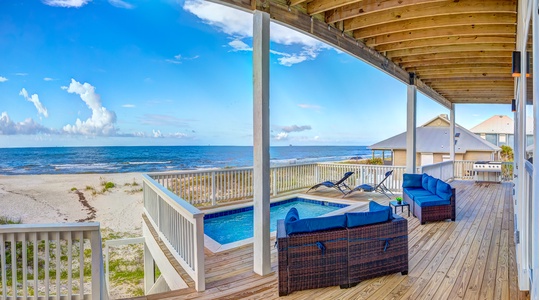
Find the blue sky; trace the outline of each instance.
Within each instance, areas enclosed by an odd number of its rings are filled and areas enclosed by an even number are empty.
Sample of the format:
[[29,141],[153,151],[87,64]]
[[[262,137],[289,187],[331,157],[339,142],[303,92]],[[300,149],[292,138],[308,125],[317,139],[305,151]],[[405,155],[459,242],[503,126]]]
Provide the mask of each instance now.
[[[41,1],[0,1],[0,147],[84,146],[91,145],[252,145],[252,14],[200,0],[173,1],[87,0],[45,0]],[[369,145],[404,131],[406,127],[406,86],[363,62],[316,40],[272,22],[271,31],[270,89],[271,145]],[[496,113],[512,116],[509,105],[456,105],[457,123],[469,129]],[[418,100],[418,125],[448,110],[420,94]]]

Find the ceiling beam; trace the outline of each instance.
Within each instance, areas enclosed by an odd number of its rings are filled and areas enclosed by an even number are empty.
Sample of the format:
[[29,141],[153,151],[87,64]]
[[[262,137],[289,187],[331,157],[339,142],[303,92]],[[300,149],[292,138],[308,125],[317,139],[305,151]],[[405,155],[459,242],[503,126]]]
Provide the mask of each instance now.
[[[516,25],[500,24],[495,24],[493,25],[467,25],[443,27],[409,31],[398,32],[390,34],[371,37],[364,40],[365,44],[371,47],[399,42],[420,40],[428,38],[453,37],[473,36],[482,35],[509,36],[515,37],[516,29]],[[356,36],[355,36],[355,38],[361,38]]]
[[409,72],[419,73],[422,72],[443,73],[447,73],[450,71],[452,71],[460,73],[464,72],[475,73],[481,73],[488,72],[493,69],[505,69],[504,72],[511,72],[511,62],[507,63],[502,63],[480,64],[466,64],[444,65],[433,65],[429,66],[413,67],[406,69]]
[[501,51],[488,51],[484,50],[470,51],[442,52],[440,53],[430,53],[414,55],[402,56],[393,56],[392,58],[396,63],[417,62],[437,60],[452,59],[479,58],[511,58],[513,49]]
[[[491,14],[502,13],[513,13],[516,17],[516,1],[497,1],[485,0],[481,1],[473,0],[462,0],[458,1],[453,1],[430,3],[405,7],[400,7],[387,11],[382,11],[370,14],[354,16],[349,20],[350,16],[344,20],[344,26],[345,30],[353,30],[383,24],[385,25],[392,22],[411,20],[415,21],[420,18],[430,18],[435,19],[439,16],[450,16],[462,14],[470,15],[478,13],[487,13]],[[326,22],[330,23],[334,21],[327,18],[326,17]]]
[[437,67],[441,68],[446,67],[457,68],[463,65],[473,65],[477,66],[488,65],[511,64],[512,60],[510,55],[505,57],[470,57],[456,58],[442,59],[432,60],[416,61],[399,63],[399,65],[407,70],[408,72],[425,67]]
[[477,14],[471,14],[449,15],[423,18],[411,20],[406,20],[366,27],[360,29],[354,30],[353,35],[356,39],[364,39],[381,35],[388,35],[401,32],[437,28],[459,26],[484,25],[516,25],[516,15],[513,13],[479,13]]
[[512,98],[487,97],[453,97],[449,99],[454,103],[459,104],[471,103],[478,104],[476,103],[494,104],[498,103],[499,104],[510,104]]
[[360,15],[364,15],[397,8],[402,8],[414,5],[438,2],[447,2],[447,0],[405,0],[407,1],[399,0],[395,0],[375,1],[371,0],[369,1],[362,1],[336,8],[325,13],[325,19],[327,23],[332,23],[355,17]]
[[515,43],[493,43],[491,44],[472,44],[454,45],[450,45],[430,47],[429,46],[418,48],[406,49],[391,51],[387,52],[386,56],[390,58],[394,57],[398,57],[411,55],[432,54],[444,52],[456,52],[454,53],[469,51],[482,51],[485,49],[489,49],[489,51],[513,51],[515,48]]
[[517,42],[514,36],[462,36],[464,37],[457,36],[452,37],[428,38],[417,40],[386,44],[375,47],[376,50],[382,52],[425,47],[454,46],[460,45],[483,44],[513,44]]

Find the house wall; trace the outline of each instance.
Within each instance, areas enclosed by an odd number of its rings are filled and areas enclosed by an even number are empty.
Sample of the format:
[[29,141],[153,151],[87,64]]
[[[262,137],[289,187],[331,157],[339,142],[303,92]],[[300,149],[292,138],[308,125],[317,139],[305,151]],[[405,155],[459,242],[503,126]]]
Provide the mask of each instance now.
[[470,151],[469,151],[467,152],[466,152],[464,156],[464,160],[477,161],[481,161],[481,160],[485,161],[489,161],[492,160],[491,152]]
[[[491,153],[489,152],[471,151],[464,154],[458,154],[460,153],[455,154],[455,160],[470,160],[474,161],[483,160],[491,160]],[[406,150],[394,150],[394,155],[393,166],[406,166]],[[434,159],[434,163],[439,163],[443,161],[443,155],[449,155],[449,153],[434,153],[433,155]],[[417,153],[416,160],[417,166],[421,166],[421,153]]]
[[394,166],[405,166],[406,164],[406,151],[404,150],[394,150],[393,163]]

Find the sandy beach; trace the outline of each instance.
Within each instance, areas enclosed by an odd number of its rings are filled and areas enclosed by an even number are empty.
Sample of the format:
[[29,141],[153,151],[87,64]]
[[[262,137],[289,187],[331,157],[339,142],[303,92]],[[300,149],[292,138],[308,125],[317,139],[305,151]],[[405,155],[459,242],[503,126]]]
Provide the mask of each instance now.
[[[24,224],[39,223],[56,223],[93,221],[100,222],[102,229],[109,229],[116,232],[125,232],[135,235],[141,235],[141,216],[143,204],[142,190],[142,177],[140,173],[116,173],[112,174],[79,174],[0,176],[0,215],[15,218],[20,218]],[[114,182],[114,187],[103,190],[107,182]]]

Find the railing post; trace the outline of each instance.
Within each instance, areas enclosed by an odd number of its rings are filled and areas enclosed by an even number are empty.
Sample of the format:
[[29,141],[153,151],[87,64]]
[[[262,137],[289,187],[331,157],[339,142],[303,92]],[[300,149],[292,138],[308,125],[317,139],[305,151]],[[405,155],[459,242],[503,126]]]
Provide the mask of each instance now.
[[215,171],[212,171],[212,186],[211,188],[212,190],[211,195],[212,193],[211,200],[212,206],[216,206],[216,176]]
[[272,178],[273,188],[272,186],[273,191],[273,195],[274,197],[277,196],[278,191],[277,188],[277,173],[276,168],[273,168],[272,171]]
[[310,183],[312,184],[310,185],[315,184],[319,182],[319,174],[320,164],[317,163],[315,166],[315,181],[314,183]]
[[91,268],[92,272],[91,276],[92,280],[92,299],[108,299],[108,295],[103,287],[104,281],[103,259],[102,255],[101,240],[100,231],[99,230],[95,231],[92,231],[90,239],[92,255],[91,258]]
[[195,253],[194,257],[195,277],[195,289],[200,292],[205,290],[205,265],[204,242],[204,214],[202,213],[195,216],[194,232],[195,242],[195,247],[194,251]]

